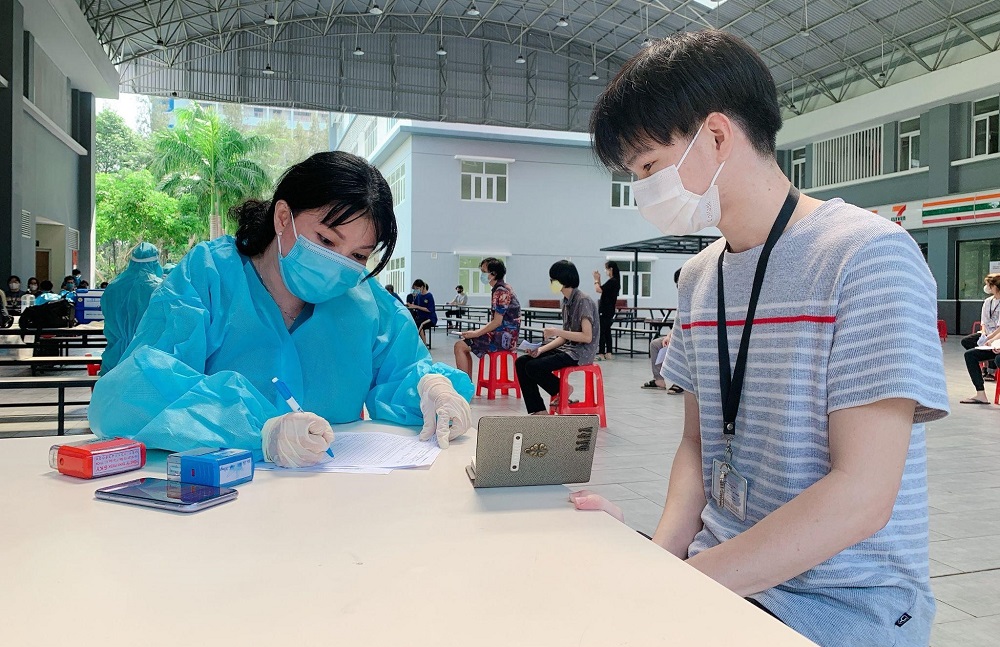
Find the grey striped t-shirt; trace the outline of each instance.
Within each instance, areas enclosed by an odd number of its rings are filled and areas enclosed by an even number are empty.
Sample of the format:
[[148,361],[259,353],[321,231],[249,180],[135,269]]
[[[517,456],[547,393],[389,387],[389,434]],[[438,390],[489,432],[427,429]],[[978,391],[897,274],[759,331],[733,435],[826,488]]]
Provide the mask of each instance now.
[[[745,523],[711,503],[711,461],[724,455],[717,341],[717,261],[725,243],[721,239],[685,264],[680,280],[678,316],[662,375],[699,398],[704,486],[709,502],[701,515],[704,526],[688,549],[691,556],[738,535],[830,472],[828,414],[890,398],[910,398],[918,403],[901,488],[888,525],[879,532],[793,579],[753,597],[793,628],[825,647],[927,646],[935,609],[928,573],[928,522],[924,423],[948,414],[941,347],[936,330],[936,286],[916,244],[902,228],[864,210],[833,199],[787,229],[772,252],[754,322],[734,447],[734,465],[750,482]],[[760,247],[740,253],[727,253],[724,265],[730,360],[734,366]]]

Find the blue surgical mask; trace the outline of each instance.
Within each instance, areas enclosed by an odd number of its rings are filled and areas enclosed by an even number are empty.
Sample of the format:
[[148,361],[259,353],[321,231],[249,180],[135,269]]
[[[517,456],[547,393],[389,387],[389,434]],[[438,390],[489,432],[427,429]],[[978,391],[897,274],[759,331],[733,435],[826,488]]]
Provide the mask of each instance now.
[[366,273],[364,265],[311,241],[297,234],[293,218],[292,222],[293,232],[296,236],[296,242],[287,256],[282,256],[280,235],[278,239],[279,266],[284,283],[291,293],[308,303],[321,303],[332,299],[359,285],[364,279]]
[[489,278],[490,278],[488,273],[483,273],[481,272],[480,276],[480,280],[481,284],[486,285],[490,284],[489,283]]
[[421,293],[420,289],[414,288],[410,291],[413,296],[417,296]]

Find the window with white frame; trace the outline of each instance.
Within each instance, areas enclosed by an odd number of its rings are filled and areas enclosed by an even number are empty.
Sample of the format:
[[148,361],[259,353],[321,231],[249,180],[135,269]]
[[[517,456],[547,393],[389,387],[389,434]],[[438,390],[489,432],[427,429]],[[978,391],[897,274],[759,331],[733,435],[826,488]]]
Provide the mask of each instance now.
[[898,171],[904,171],[920,167],[919,154],[920,156],[920,123],[919,116],[915,118],[899,122],[899,156]]
[[853,181],[880,176],[883,172],[883,129],[881,125],[838,137],[815,143],[813,150],[814,187]]
[[652,261],[639,261],[637,266],[634,261],[616,260],[620,271],[621,286],[620,297],[633,297],[636,293],[635,289],[638,285],[638,296],[644,298],[651,297]]
[[612,176],[611,191],[611,208],[636,208],[636,204],[632,192],[632,184],[636,179],[635,174],[627,173],[613,172]]
[[466,160],[461,160],[461,199],[465,201],[507,202],[508,176],[508,164],[504,162],[497,162]]
[[1000,97],[992,97],[973,102],[973,156],[987,155],[1000,153],[1000,113]]
[[391,259],[380,277],[383,285],[393,285],[396,292],[406,291],[405,280],[405,257],[399,257]]
[[483,259],[491,256],[507,264],[506,257],[493,254],[486,254],[482,255],[459,255],[459,273],[457,285],[462,285],[465,289],[466,294],[472,296],[490,296],[492,288],[489,284],[483,284],[480,279],[480,265]]
[[386,178],[388,184],[393,198],[393,207],[397,206],[406,200],[406,172],[405,163],[402,163],[393,170]]
[[370,157],[375,150],[377,145],[377,138],[376,123],[373,121],[367,128],[365,135],[365,156],[366,158]]
[[804,147],[792,150],[791,157],[791,181],[796,188],[805,189],[805,173],[806,151]]

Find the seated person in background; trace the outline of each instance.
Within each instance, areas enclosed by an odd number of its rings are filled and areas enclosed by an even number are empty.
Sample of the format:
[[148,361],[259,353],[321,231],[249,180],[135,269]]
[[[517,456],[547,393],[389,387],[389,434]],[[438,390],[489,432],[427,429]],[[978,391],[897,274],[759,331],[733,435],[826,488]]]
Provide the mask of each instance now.
[[72,278],[74,282],[75,287],[79,287],[82,280],[82,272],[78,269],[73,269],[71,273]]
[[28,294],[35,296],[39,293],[39,283],[36,277],[29,277],[27,285],[27,290]]
[[396,292],[394,286],[391,284],[386,284],[385,287],[386,291],[399,302],[404,303],[400,297]]
[[486,353],[501,351],[513,351],[518,345],[520,322],[520,307],[518,299],[511,288],[504,283],[506,268],[503,262],[496,259],[489,259],[487,276],[491,287],[491,300],[490,321],[485,325],[475,330],[463,332],[460,340],[454,346],[457,367],[472,377],[472,353],[481,358]]
[[54,284],[48,280],[43,280],[39,286],[39,292],[36,296],[35,304],[38,305],[54,301],[58,301],[62,298],[60,295],[53,292],[54,288]]
[[159,251],[154,245],[143,241],[132,250],[128,267],[109,285],[101,300],[101,308],[104,318],[104,331],[107,342],[107,346],[102,356],[102,364],[99,374],[103,376],[117,365],[131,342],[142,318],[149,306],[151,296],[163,281],[163,270],[159,260]]
[[78,288],[83,289],[89,289],[89,282],[86,280],[81,280],[78,286]]
[[100,283],[100,289],[105,289],[109,286],[109,282],[105,281],[104,281]]
[[71,302],[75,302],[76,298],[76,293],[77,283],[73,276],[66,276],[64,279],[59,296]]
[[461,317],[463,313],[462,308],[468,304],[468,298],[464,291],[464,286],[460,285],[455,287],[456,295],[447,305],[458,307],[446,310],[446,317]]
[[412,290],[413,302],[407,306],[410,310],[418,329],[421,341],[427,346],[429,345],[426,335],[426,329],[437,325],[437,315],[433,296],[429,291],[429,285],[419,278],[412,283]]
[[577,269],[573,263],[562,259],[551,266],[549,272],[551,291],[562,296],[562,329],[548,328],[543,329],[543,338],[547,340],[541,347],[518,358],[515,365],[527,412],[533,414],[547,414],[547,407],[538,390],[539,386],[555,398],[559,396],[560,380],[552,371],[569,366],[588,365],[594,362],[599,340],[599,324],[597,303],[578,289],[580,281]]
[[980,350],[976,346],[988,346],[1000,340],[1000,328],[997,323],[1000,319],[1000,274],[990,273],[984,279],[984,291],[992,295],[983,302],[981,317],[981,329],[979,333],[963,338],[962,344],[966,349],[964,356],[967,369],[976,391],[976,395],[961,401],[962,404],[990,404],[985,392],[986,368],[980,369],[980,362],[985,362],[988,367],[992,367],[999,351],[991,350]]
[[[248,200],[231,211],[239,223],[235,237],[225,236],[195,245],[153,295],[131,343],[117,366],[97,381],[88,412],[91,428],[101,438],[120,436],[138,439],[151,448],[179,451],[200,447],[226,447],[252,450],[256,460],[265,459],[284,467],[301,467],[326,462],[333,433],[331,425],[356,422],[363,405],[374,419],[402,425],[424,425],[421,438],[436,436],[441,448],[473,426],[468,402],[474,390],[467,376],[451,366],[434,363],[426,349],[419,347],[411,318],[372,278],[386,268],[396,243],[397,231],[390,187],[378,170],[362,158],[339,151],[316,153],[285,172],[268,201]],[[292,412],[271,381],[275,376],[285,382],[304,412]],[[366,266],[372,254],[381,259],[370,273]]]
[[[672,395],[680,394],[685,391],[674,383],[668,390],[662,377],[661,372],[663,362],[660,356],[661,349],[668,347],[670,342],[672,331],[667,333],[667,335],[650,340],[649,353],[653,379],[643,384],[641,388],[646,389],[655,389],[662,390],[666,389]],[[678,268],[674,275],[674,282],[676,287],[679,280],[681,270]]]
[[16,314],[20,312],[20,297],[27,293],[22,289],[22,285],[20,277],[13,275],[9,277],[7,286],[4,291],[5,300],[8,309],[11,313]]

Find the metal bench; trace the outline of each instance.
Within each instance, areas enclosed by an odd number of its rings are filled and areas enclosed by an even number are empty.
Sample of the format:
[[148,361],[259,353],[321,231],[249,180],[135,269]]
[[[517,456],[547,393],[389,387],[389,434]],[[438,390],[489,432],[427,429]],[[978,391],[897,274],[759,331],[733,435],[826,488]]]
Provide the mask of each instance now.
[[62,437],[65,433],[65,406],[89,405],[91,400],[67,402],[65,398],[65,388],[93,388],[98,378],[94,376],[79,376],[77,377],[6,377],[0,378],[0,389],[12,390],[17,389],[56,389],[58,394],[56,403],[48,402],[0,403],[0,408],[27,408],[49,406],[56,406],[58,410],[58,435]]

